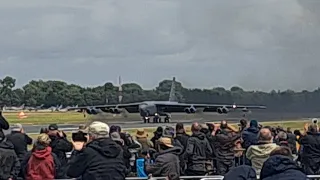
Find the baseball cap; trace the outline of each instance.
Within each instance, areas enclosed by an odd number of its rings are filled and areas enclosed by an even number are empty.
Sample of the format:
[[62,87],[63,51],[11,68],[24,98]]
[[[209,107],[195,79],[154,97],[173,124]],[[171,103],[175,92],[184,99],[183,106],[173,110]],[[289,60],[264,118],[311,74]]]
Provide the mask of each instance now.
[[98,121],[96,121],[92,122],[89,126],[89,133],[93,133],[101,135],[108,135],[109,133],[109,128],[108,124]]
[[48,127],[49,130],[58,130],[58,125],[56,124],[50,124]]
[[21,131],[22,127],[23,126],[19,123],[18,123],[11,125],[11,130],[14,131]]

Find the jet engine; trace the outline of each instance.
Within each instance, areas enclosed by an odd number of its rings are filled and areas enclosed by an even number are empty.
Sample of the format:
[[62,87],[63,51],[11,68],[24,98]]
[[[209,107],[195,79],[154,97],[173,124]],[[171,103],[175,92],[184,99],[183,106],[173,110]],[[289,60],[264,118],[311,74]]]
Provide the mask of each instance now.
[[112,114],[119,114],[123,111],[121,109],[117,108],[111,108],[110,111]]
[[195,111],[197,110],[193,107],[189,107],[191,108],[185,108],[184,111],[188,114],[197,112]]
[[221,107],[223,108],[218,108],[217,111],[219,114],[227,114],[229,111],[229,109],[225,107]]
[[92,108],[93,109],[87,108],[86,110],[87,114],[91,115],[95,115],[98,114],[97,110],[96,110]]

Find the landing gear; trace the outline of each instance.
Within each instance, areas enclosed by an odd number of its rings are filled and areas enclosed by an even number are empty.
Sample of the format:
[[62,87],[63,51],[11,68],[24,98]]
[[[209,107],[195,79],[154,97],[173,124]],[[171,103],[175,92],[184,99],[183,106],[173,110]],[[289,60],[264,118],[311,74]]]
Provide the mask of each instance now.
[[170,121],[170,117],[168,116],[166,116],[164,120],[165,123],[169,123]]
[[157,114],[156,113],[153,119],[153,123],[161,123],[161,117]]
[[150,123],[150,118],[148,117],[143,117],[144,123]]

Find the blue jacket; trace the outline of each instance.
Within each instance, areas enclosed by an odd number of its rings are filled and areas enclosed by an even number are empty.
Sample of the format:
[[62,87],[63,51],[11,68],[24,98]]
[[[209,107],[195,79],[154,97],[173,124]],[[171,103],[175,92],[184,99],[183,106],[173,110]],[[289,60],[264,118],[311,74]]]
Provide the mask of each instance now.
[[244,149],[248,149],[250,145],[256,145],[258,142],[258,137],[259,129],[256,127],[250,127],[246,129],[245,129],[242,134],[242,137],[243,141],[244,141],[242,145]]
[[279,155],[274,155],[276,156],[271,156],[268,160],[264,162],[261,172],[260,177],[261,180],[305,180],[308,178],[307,177],[290,157]]
[[257,180],[257,176],[255,170],[251,167],[246,165],[242,165],[232,169],[225,175],[223,180]]

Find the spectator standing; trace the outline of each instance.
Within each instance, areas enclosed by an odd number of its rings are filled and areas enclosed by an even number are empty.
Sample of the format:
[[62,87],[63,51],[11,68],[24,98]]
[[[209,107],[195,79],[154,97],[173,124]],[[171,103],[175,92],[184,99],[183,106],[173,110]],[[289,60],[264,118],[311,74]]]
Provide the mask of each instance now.
[[52,152],[56,154],[60,161],[62,167],[63,167],[67,164],[67,160],[66,153],[72,151],[73,147],[72,143],[68,141],[66,135],[61,131],[59,131],[58,126],[55,124],[50,124],[48,128],[48,133],[49,137],[51,140],[50,145],[52,149]]
[[[146,160],[146,171],[148,174],[152,174],[153,177],[166,177],[170,175],[171,174],[180,174],[179,155],[181,154],[182,150],[181,148],[172,144],[172,139],[167,137],[163,137],[158,140],[159,146],[159,153],[155,155],[155,162],[154,164],[150,164],[150,159]],[[148,156],[147,154],[147,158],[150,158],[149,154]]]
[[185,170],[186,175],[205,175],[207,172],[206,164],[207,160],[212,158],[212,156],[213,152],[208,140],[204,134],[200,132],[201,128],[200,124],[196,122],[192,124],[191,128],[192,134],[188,139],[186,150],[184,156],[187,161],[187,167],[186,172]]
[[273,142],[273,137],[271,131],[267,128],[262,128],[259,133],[258,136],[258,144],[256,145],[251,145],[248,149],[246,153],[246,156],[249,161],[251,161],[252,166],[255,170],[257,174],[260,174],[260,172],[264,162],[269,158],[271,152],[279,146],[274,143]]
[[228,122],[224,121],[221,124],[220,129],[216,133],[215,137],[216,141],[214,147],[215,145],[216,164],[217,172],[219,175],[223,175],[229,171],[233,166],[234,168],[235,160],[235,155],[236,141],[240,138],[240,134],[235,133],[232,129],[227,123]]
[[300,144],[302,147],[301,158],[301,162],[305,173],[309,175],[316,175],[320,173],[320,136],[317,125],[313,124],[306,128],[305,128],[307,133],[299,139]]
[[50,180],[64,178],[63,175],[63,171],[62,171],[60,162],[57,156],[52,152],[52,148],[49,146],[51,141],[51,140],[48,135],[43,133],[38,136],[33,148],[32,151],[27,154],[23,161],[21,165],[22,167],[22,171],[25,178],[25,180]]
[[242,146],[244,149],[248,149],[250,145],[256,145],[258,142],[258,132],[259,134],[258,122],[256,120],[252,120],[251,119],[249,128],[247,128],[243,131],[242,136],[243,141]]
[[0,141],[5,138],[5,136],[3,132],[3,130],[8,130],[9,128],[9,124],[5,118],[3,117],[2,112],[0,109]]
[[25,133],[23,128],[21,124],[13,124],[15,125],[11,126],[11,133],[7,135],[7,139],[12,142],[13,146],[14,144],[14,149],[16,154],[20,161],[21,164],[21,162],[27,153],[28,152],[27,147],[29,145],[31,145],[33,140],[26,134]]
[[303,173],[301,167],[300,169],[294,161],[293,162],[293,157],[291,151],[289,147],[278,147],[280,148],[276,148],[273,152],[272,151],[269,158],[264,163],[261,171],[260,178],[262,180],[306,180],[307,176]]
[[89,142],[85,145],[84,143],[80,144],[74,144],[74,151],[70,161],[68,165],[67,175],[72,178],[76,178],[80,177],[85,180],[124,180],[125,178],[126,168],[123,159],[123,151],[121,147],[114,141],[109,137],[109,127],[106,123],[95,121],[89,125],[88,133],[89,135]]
[[4,137],[0,141],[0,179],[3,180],[14,180],[18,177],[20,170],[20,163],[18,158],[14,150],[14,148],[13,144]]
[[141,153],[139,153],[139,157],[143,157],[142,152],[145,152],[149,150],[149,149],[154,147],[153,143],[148,139],[148,133],[142,128],[140,129],[138,129],[136,133],[136,138],[139,144],[142,146]]

